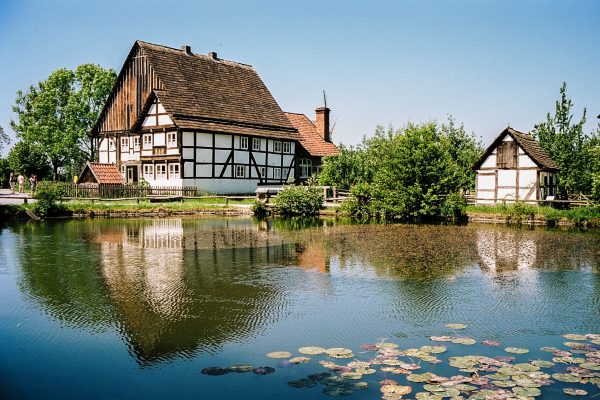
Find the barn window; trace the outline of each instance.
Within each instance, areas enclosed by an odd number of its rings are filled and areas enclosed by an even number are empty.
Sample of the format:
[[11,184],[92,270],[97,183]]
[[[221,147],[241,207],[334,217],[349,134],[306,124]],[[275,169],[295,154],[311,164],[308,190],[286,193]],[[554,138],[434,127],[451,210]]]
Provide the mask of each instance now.
[[175,132],[171,132],[167,133],[167,147],[177,147],[177,133]]
[[260,139],[258,138],[253,138],[252,143],[252,150],[257,151],[261,150],[260,149]]
[[518,146],[514,141],[505,141],[497,148],[497,152],[496,159],[497,168],[506,169],[512,169],[517,168]]
[[283,142],[283,153],[287,153],[287,154],[291,153],[291,143],[289,142]]
[[236,178],[244,178],[245,176],[245,166],[243,165],[236,165],[235,174]]
[[302,158],[299,163],[300,169],[300,178],[309,178],[311,175],[312,162],[310,159]]
[[281,153],[282,151],[282,142],[278,141],[275,141],[274,144],[274,152],[277,153]]
[[248,149],[248,137],[240,137],[240,149],[244,149],[244,150]]

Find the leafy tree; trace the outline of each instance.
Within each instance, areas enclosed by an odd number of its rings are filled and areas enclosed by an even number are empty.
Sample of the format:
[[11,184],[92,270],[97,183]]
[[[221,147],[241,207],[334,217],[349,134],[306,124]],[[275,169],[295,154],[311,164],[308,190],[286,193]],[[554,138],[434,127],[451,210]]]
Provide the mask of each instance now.
[[324,157],[322,162],[321,169],[319,176],[319,184],[327,186],[334,186],[346,190],[359,183],[368,181],[372,175],[367,162],[367,154],[364,146],[352,147],[354,146],[346,147],[340,144],[339,155]]
[[10,174],[11,170],[7,160],[6,158],[0,158],[0,188],[3,188],[8,187],[8,181]]
[[586,135],[583,130],[586,119],[586,108],[579,122],[572,122],[573,117],[572,110],[573,105],[571,99],[567,98],[567,86],[564,81],[560,90],[561,98],[556,102],[554,115],[548,114],[545,122],[536,125],[532,133],[539,141],[541,146],[560,167],[558,183],[559,192],[563,194],[572,193],[590,193],[592,184],[592,165],[594,158],[592,150],[598,140],[598,135]]
[[10,143],[10,139],[8,135],[4,132],[3,128],[0,125],[0,152],[3,150],[4,146]]
[[72,169],[93,156],[94,149],[88,137],[89,130],[98,115],[101,105],[108,95],[116,76],[113,70],[104,70],[97,65],[86,64],[78,67],[75,72],[63,68],[53,72],[45,81],[39,82],[37,86],[31,86],[27,92],[18,91],[13,110],[17,116],[17,121],[11,121],[11,127],[24,142],[38,146],[52,165],[53,179],[57,178],[59,168],[68,167]]
[[52,171],[46,156],[40,147],[41,146],[27,142],[21,141],[16,143],[7,156],[7,161],[11,171],[18,173],[22,173],[26,175],[36,174],[40,180],[51,175],[51,171]]
[[474,189],[476,172],[471,168],[484,151],[481,142],[476,138],[474,134],[467,134],[462,123],[458,127],[453,118],[449,117],[448,123],[440,125],[440,133],[447,139],[448,150],[452,159],[459,167],[460,182],[461,188],[468,189]]

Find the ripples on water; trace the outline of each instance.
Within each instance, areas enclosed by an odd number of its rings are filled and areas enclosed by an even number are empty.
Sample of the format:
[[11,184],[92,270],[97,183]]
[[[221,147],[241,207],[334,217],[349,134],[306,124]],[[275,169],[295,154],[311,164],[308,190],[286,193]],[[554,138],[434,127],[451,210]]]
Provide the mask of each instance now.
[[[395,336],[404,348],[427,343],[426,336],[444,333],[443,323],[466,322],[476,339],[497,339],[507,344],[537,347],[545,340],[560,340],[561,333],[600,331],[599,235],[595,233],[521,229],[480,225],[456,226],[411,225],[345,225],[335,221],[313,220],[307,230],[296,220],[214,219],[103,220],[21,225],[1,231],[0,292],[0,340],[7,344],[0,352],[0,390],[35,398],[35,393],[57,394],[75,372],[84,370],[85,382],[72,390],[101,398],[116,394],[137,397],[166,395],[160,383],[170,377],[178,384],[169,394],[190,395],[202,381],[197,367],[221,363],[268,363],[263,354],[273,350],[293,350],[306,345],[357,347],[362,343]],[[42,383],[26,391],[24,377],[34,374],[56,379],[56,387]],[[213,388],[203,394],[208,397],[228,397],[234,393]],[[131,392],[129,381],[143,382],[143,389]],[[263,392],[257,387],[248,392],[248,398]],[[104,387],[102,381],[110,378],[111,389]]]

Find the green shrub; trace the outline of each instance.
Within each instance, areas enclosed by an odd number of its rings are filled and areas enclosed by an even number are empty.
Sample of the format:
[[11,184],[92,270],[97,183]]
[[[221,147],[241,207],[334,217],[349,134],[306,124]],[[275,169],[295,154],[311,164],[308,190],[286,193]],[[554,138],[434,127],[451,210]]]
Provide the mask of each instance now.
[[323,205],[323,193],[321,189],[314,186],[313,185],[301,186],[290,185],[283,188],[274,200],[275,211],[279,214],[284,215],[302,215],[304,216],[317,214]]
[[450,193],[445,199],[442,205],[441,210],[441,215],[444,216],[458,218],[464,216],[467,204],[465,198],[460,193],[456,192],[454,193]]
[[259,200],[255,200],[253,204],[251,209],[254,215],[257,216],[263,216],[268,214],[268,210],[265,203],[263,201]]
[[63,190],[59,186],[48,183],[40,183],[36,189],[35,195],[36,203],[32,207],[33,212],[41,216],[46,216],[58,214],[58,213],[65,208],[61,205],[57,204],[63,194]]

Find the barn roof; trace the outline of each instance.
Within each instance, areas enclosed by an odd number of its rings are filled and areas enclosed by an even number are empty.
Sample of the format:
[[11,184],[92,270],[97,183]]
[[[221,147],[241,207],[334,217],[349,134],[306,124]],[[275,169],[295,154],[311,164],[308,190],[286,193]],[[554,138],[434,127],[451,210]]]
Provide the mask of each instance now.
[[303,148],[312,156],[332,156],[340,154],[338,148],[331,142],[327,141],[318,133],[315,124],[306,116],[307,115],[287,112],[285,113],[291,124],[299,131],[299,141]]
[[297,139],[297,131],[290,123],[254,68],[249,65],[219,59],[216,54],[202,55],[137,40],[135,46],[139,46],[164,86],[164,90],[155,90],[155,93],[177,126],[181,128],[217,130],[237,133]]
[[125,184],[123,177],[115,164],[95,163],[88,162],[84,168],[78,179],[78,184],[86,173],[89,170],[95,179],[97,184]]
[[507,127],[494,141],[486,150],[473,166],[472,169],[479,169],[480,167],[487,158],[502,142],[507,135],[510,135],[513,139],[524,151],[540,168],[550,170],[559,170],[558,166],[547,153],[543,150],[538,141],[531,135],[517,131],[509,127]]

